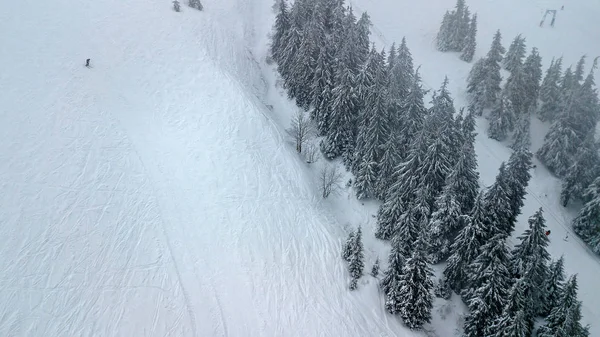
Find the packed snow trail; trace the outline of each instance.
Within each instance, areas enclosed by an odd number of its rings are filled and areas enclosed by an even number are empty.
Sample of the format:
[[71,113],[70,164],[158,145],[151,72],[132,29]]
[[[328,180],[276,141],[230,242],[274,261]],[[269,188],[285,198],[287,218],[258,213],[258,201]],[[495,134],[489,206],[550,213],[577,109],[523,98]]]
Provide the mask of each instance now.
[[[0,74],[0,135],[0,236],[0,336],[410,336],[395,319],[389,321],[377,297],[347,291],[347,274],[339,254],[343,230],[322,205],[304,168],[266,112],[260,99],[264,84],[251,53],[249,5],[271,7],[270,1],[231,0],[205,4],[204,13],[182,6],[183,13],[174,13],[170,1],[106,0],[87,2],[26,0],[0,3],[0,29],[3,33],[0,63],[7,65]],[[92,69],[84,68],[85,58],[91,58]]]
[[[526,40],[528,51],[534,46],[538,48],[543,59],[544,72],[553,57],[564,56],[563,66],[574,65],[583,54],[588,55],[587,70],[595,56],[600,55],[600,46],[596,42],[600,37],[596,22],[600,12],[600,7],[596,1],[586,0],[565,4],[565,11],[558,11],[555,27],[539,28],[539,21],[546,9],[560,9],[562,2],[555,0],[540,0],[528,2],[512,0],[483,2],[466,1],[472,12],[477,12],[479,21],[475,60],[486,55],[491,44],[493,34],[500,28],[503,38],[502,43],[506,48],[516,35],[522,33]],[[459,60],[457,53],[442,53],[435,50],[434,40],[445,11],[454,7],[456,0],[434,0],[426,2],[398,1],[350,0],[355,9],[368,11],[375,26],[375,41],[388,46],[393,41],[399,42],[405,35],[416,65],[421,64],[423,80],[428,89],[437,89],[446,75],[450,78],[449,88],[455,98],[455,106],[466,106],[466,79],[472,65]],[[551,175],[536,159],[537,168],[533,169],[526,200],[514,235],[520,235],[527,226],[527,218],[542,206],[547,225],[552,232],[549,250],[553,258],[565,255],[565,269],[568,274],[578,273],[579,299],[583,301],[584,322],[591,324],[591,336],[600,336],[600,296],[597,291],[597,285],[600,278],[600,259],[594,254],[571,231],[571,221],[576,214],[570,209],[563,208],[559,202],[561,181]],[[486,134],[487,123],[480,118],[478,124],[476,148],[482,182],[487,186],[492,184],[502,161],[508,160],[511,151],[505,145],[488,138]],[[536,120],[532,125],[532,150],[536,151],[542,144],[544,127]],[[563,240],[567,232],[571,233],[567,241]]]

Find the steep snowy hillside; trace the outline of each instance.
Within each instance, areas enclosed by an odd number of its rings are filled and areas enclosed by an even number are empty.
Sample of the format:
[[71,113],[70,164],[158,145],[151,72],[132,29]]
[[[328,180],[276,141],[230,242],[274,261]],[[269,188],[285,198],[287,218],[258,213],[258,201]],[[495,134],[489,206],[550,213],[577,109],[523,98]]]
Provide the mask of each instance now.
[[[0,89],[0,225],[0,336],[409,336],[396,320],[388,321],[377,295],[347,293],[344,267],[338,253],[343,230],[321,205],[300,162],[285,143],[279,127],[273,124],[261,99],[265,90],[259,68],[250,50],[265,41],[254,38],[254,24],[267,25],[271,2],[238,0],[206,1],[204,13],[182,5],[183,13],[173,12],[171,2],[164,0],[26,1],[0,3],[0,30],[2,34]],[[85,58],[91,58],[91,70],[84,67]],[[262,14],[252,22],[257,7]]]
[[[596,1],[586,0],[565,3],[557,0],[541,0],[523,1],[510,0],[506,1],[466,1],[472,12],[477,12],[479,21],[475,59],[484,56],[489,49],[494,32],[499,28],[503,35],[503,45],[507,47],[513,38],[520,33],[526,38],[528,48],[537,47],[543,59],[544,70],[548,67],[552,58],[563,56],[565,65],[575,64],[583,54],[588,55],[588,70],[592,59],[600,54],[600,46],[596,43],[600,38],[600,32],[597,28],[596,19],[600,14],[600,7]],[[438,88],[445,76],[449,76],[451,89],[457,107],[466,106],[466,78],[472,65],[461,61],[456,53],[441,53],[434,49],[434,40],[444,13],[455,5],[455,0],[434,0],[425,2],[381,0],[351,0],[351,4],[360,11],[367,11],[371,16],[373,23],[373,39],[382,46],[400,41],[405,35],[416,64],[421,64],[424,81],[429,88]],[[570,210],[566,210],[559,204],[560,182],[537,162],[528,191],[520,222],[515,234],[519,235],[527,226],[526,219],[534,213],[539,207],[543,207],[548,226],[552,231],[549,251],[555,259],[564,253],[567,274],[579,273],[579,297],[583,302],[584,322],[591,324],[591,336],[600,335],[600,298],[597,292],[597,285],[600,278],[600,259],[594,254],[574,235],[570,234],[568,241],[563,241],[567,232],[571,233],[570,223],[575,214]],[[484,184],[491,185],[501,162],[508,159],[511,150],[486,136],[485,120],[481,119],[476,144],[481,177]],[[539,24],[546,9],[558,9],[555,26],[549,27],[548,22],[540,29]],[[533,137],[539,137],[533,140],[534,151],[541,146],[545,126],[537,124]],[[559,10],[564,4],[565,10]]]

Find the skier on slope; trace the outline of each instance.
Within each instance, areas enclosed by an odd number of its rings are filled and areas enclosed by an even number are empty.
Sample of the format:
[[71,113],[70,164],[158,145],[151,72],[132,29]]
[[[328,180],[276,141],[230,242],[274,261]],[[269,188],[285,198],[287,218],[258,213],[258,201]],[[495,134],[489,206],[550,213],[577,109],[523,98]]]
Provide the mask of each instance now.
[[86,67],[90,67],[90,59],[88,59],[90,58],[86,59],[86,64],[85,65]]

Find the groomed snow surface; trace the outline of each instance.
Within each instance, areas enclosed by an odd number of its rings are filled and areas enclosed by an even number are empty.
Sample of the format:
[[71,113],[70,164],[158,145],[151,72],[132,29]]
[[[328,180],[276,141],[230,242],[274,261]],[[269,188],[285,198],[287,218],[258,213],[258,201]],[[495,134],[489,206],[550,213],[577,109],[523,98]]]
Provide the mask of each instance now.
[[[345,193],[325,203],[319,198],[314,171],[296,155],[283,130],[294,108],[274,88],[275,77],[265,62],[267,35],[272,23],[271,0],[205,0],[203,13],[182,5],[183,12],[175,13],[169,0],[25,1],[0,2],[0,89],[0,237],[0,336],[418,336],[385,312],[374,278],[364,276],[356,292],[347,291],[348,278],[339,250],[349,228],[364,225],[368,270],[377,255],[386,260],[386,245],[372,238],[374,203],[360,204]],[[571,22],[558,16],[555,30],[538,31],[537,4],[510,0],[468,4],[480,14],[479,57],[487,51],[493,30],[501,27],[506,41],[521,31],[540,51],[547,66],[552,56],[565,55],[565,63],[574,63],[581,54],[600,55],[594,21],[599,11],[591,0],[565,6],[574,13]],[[409,1],[352,0],[356,8],[371,12],[379,44],[406,36],[417,64],[422,62],[425,82],[436,88],[446,73],[450,77],[458,107],[464,103],[464,79],[470,66],[451,54],[435,53],[431,44],[444,10],[453,6],[453,0]],[[550,250],[554,257],[565,253],[567,272],[578,273],[586,323],[600,322],[599,295],[595,294],[600,265],[572,235],[569,241],[562,241],[572,213],[562,213],[557,196],[559,182],[537,165],[522,220],[543,205],[553,238]],[[489,185],[508,150],[479,133],[478,152],[483,181]],[[453,333],[460,304],[438,300],[433,325],[441,337]],[[444,321],[438,310],[454,306],[455,311]],[[600,324],[592,325],[592,336],[600,335]],[[85,58],[91,58],[91,70],[84,67]],[[265,104],[275,105],[273,113]],[[497,15],[501,10],[512,15]]]

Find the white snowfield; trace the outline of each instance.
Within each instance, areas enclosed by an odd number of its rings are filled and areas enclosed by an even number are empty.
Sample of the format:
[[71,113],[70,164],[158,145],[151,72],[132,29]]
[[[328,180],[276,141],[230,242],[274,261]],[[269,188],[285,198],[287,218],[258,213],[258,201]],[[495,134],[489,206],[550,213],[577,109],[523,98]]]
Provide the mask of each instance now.
[[[260,41],[253,39],[253,6],[269,14],[271,1],[230,0],[206,1],[204,13],[182,5],[183,13],[175,13],[169,0],[1,1],[0,6],[0,238],[0,336],[406,336],[397,321],[388,322],[377,296],[352,295],[347,291],[345,268],[339,256],[342,228],[321,204],[301,161],[285,143],[281,130],[271,121],[261,100],[266,88],[249,48]],[[84,68],[85,58],[91,58],[92,69]]]

